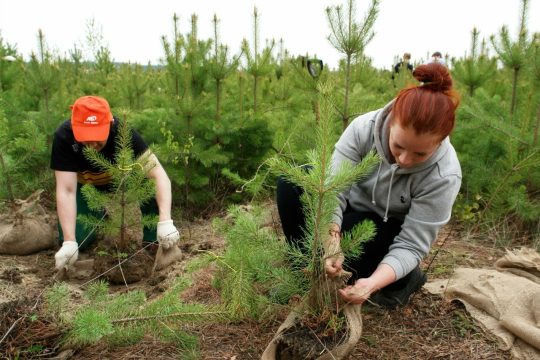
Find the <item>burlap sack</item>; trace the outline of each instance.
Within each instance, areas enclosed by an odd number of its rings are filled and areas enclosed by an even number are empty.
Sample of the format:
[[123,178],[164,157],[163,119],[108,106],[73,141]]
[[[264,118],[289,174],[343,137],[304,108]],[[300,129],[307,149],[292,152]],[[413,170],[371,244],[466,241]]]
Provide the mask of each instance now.
[[54,247],[56,235],[56,222],[51,219],[39,204],[40,196],[43,191],[40,189],[31,194],[27,199],[23,200],[18,199],[9,204],[10,207],[8,211],[0,217],[0,254],[15,255],[26,255]]
[[[348,304],[344,307],[343,312],[346,319],[348,334],[347,338],[340,344],[317,358],[317,360],[338,360],[343,359],[350,354],[360,339],[362,334],[362,327],[361,306]],[[294,326],[302,313],[303,308],[303,304],[301,304],[292,311],[278,329],[274,337],[265,350],[261,357],[261,360],[276,360],[276,353],[279,340],[287,329]]]
[[424,286],[432,293],[442,293],[445,297],[462,301],[470,313],[488,331],[494,334],[500,341],[501,347],[506,350],[510,350],[513,356],[518,359],[540,359],[540,279],[537,275],[540,268],[540,254],[531,249],[521,249],[508,253],[494,264],[500,270],[485,269],[458,268],[451,279],[445,281],[433,282]]
[[497,270],[510,272],[518,276],[524,277],[530,280],[540,284],[540,255],[533,249],[524,247],[513,251],[507,250],[504,256],[496,261],[494,265]]

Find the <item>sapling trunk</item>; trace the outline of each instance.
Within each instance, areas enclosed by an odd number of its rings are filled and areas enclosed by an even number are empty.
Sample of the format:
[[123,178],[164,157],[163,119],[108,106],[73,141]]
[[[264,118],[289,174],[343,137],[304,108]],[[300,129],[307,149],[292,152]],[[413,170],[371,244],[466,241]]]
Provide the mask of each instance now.
[[540,125],[540,105],[539,103],[537,114],[536,124],[535,126],[533,142],[533,148],[537,146],[538,142],[538,138]]
[[243,126],[244,122],[244,76],[242,72],[240,72],[238,76],[239,82],[239,102],[240,122],[241,126]]
[[119,249],[124,250],[126,249],[128,244],[126,244],[126,221],[125,217],[126,205],[127,205],[125,199],[126,187],[124,182],[123,182],[120,189],[121,197],[120,205],[121,209],[121,214],[120,235]]
[[[344,254],[361,254],[361,242],[368,240],[373,234],[373,228],[363,227],[355,227],[351,233],[343,237],[340,246],[335,247],[325,244],[329,236],[329,227],[338,203],[338,195],[356,181],[370,172],[379,159],[373,153],[367,154],[360,163],[352,164],[346,161],[339,164],[332,163],[332,154],[334,146],[332,120],[332,109],[336,107],[330,103],[331,86],[321,82],[318,86],[321,118],[316,130],[316,148],[308,153],[309,169],[301,169],[281,159],[273,158],[271,162],[272,169],[287,180],[303,188],[304,192],[301,197],[305,218],[304,239],[298,239],[300,248],[305,248],[305,252],[298,250],[292,250],[295,263],[300,267],[304,266],[303,274],[309,282],[309,290],[304,295],[302,303],[295,307],[263,354],[263,359],[279,359],[282,351],[295,351],[294,358],[303,358],[302,349],[292,350],[289,346],[292,332],[308,328],[307,333],[315,333],[318,339],[322,329],[331,328],[336,337],[331,349],[327,349],[327,356],[336,356],[341,360],[360,338],[361,328],[347,329],[347,326],[361,326],[361,319],[359,309],[353,309],[348,305],[342,314],[336,289],[345,286],[345,277],[331,278],[327,275],[324,265],[326,257]],[[320,344],[307,341],[307,351],[312,351]],[[341,330],[347,335],[340,339]]]
[[520,68],[514,68],[513,71],[512,93],[511,103],[510,114],[513,115],[515,111],[516,103],[517,89],[518,77]]

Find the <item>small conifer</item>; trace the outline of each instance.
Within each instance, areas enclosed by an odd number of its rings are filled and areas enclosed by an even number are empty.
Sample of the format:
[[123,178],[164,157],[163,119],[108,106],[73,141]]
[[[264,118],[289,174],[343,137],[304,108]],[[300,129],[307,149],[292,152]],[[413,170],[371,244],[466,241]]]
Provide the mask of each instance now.
[[[91,215],[79,216],[81,221],[91,227],[95,227],[99,232],[114,237],[119,251],[129,250],[130,245],[126,230],[140,223],[137,212],[133,212],[131,205],[143,203],[149,201],[155,194],[155,183],[147,178],[147,172],[155,165],[148,158],[149,151],[135,160],[131,144],[131,130],[127,120],[122,120],[118,125],[119,132],[116,142],[116,153],[114,161],[110,161],[97,151],[88,147],[84,147],[84,154],[94,165],[111,175],[110,192],[101,192],[94,185],[86,184],[82,187],[82,192],[88,203],[90,209],[96,211],[105,211],[107,216],[102,219]],[[142,226],[153,226],[157,219],[153,216],[142,216]]]

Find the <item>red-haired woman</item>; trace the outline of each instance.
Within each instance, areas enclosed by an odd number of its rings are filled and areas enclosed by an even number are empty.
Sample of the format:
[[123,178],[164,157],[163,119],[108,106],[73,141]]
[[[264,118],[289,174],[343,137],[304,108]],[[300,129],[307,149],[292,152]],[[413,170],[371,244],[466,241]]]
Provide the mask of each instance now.
[[[431,63],[416,67],[413,73],[420,85],[403,89],[396,98],[383,108],[363,115],[352,121],[335,146],[332,165],[337,166],[343,161],[358,163],[372,149],[379,154],[381,161],[372,174],[340,195],[340,205],[335,213],[328,241],[337,247],[343,232],[349,231],[358,223],[366,219],[373,220],[377,229],[376,237],[364,245],[363,255],[355,259],[345,259],[340,254],[326,259],[326,271],[331,277],[339,274],[344,267],[354,273],[350,285],[339,291],[345,301],[360,304],[373,294],[372,301],[389,308],[408,303],[411,294],[421,288],[427,279],[418,266],[427,254],[441,227],[449,221],[453,204],[461,185],[461,169],[456,153],[448,138],[455,124],[455,112],[459,102],[458,95],[452,88],[452,80],[446,67],[438,63]],[[277,195],[278,209],[287,241],[294,243],[302,238],[305,221],[300,201],[301,189],[281,179],[278,183]]]

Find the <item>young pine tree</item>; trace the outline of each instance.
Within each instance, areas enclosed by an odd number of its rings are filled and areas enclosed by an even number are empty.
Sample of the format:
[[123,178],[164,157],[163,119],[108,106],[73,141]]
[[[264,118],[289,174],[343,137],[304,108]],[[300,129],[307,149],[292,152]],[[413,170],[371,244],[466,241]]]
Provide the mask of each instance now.
[[304,301],[308,306],[309,315],[319,318],[329,310],[337,315],[335,307],[336,291],[335,287],[325,273],[324,264],[326,257],[336,255],[341,251],[347,256],[358,256],[361,252],[363,242],[370,239],[375,231],[372,222],[364,222],[355,227],[353,231],[345,235],[341,242],[341,249],[328,249],[326,242],[333,213],[338,205],[337,195],[353,183],[369,173],[378,161],[378,157],[372,153],[365,157],[362,162],[356,165],[344,163],[338,168],[332,168],[331,159],[335,141],[333,134],[331,105],[329,101],[330,88],[327,83],[319,83],[320,122],[316,129],[316,140],[315,149],[308,152],[308,160],[309,170],[293,165],[282,159],[272,158],[271,166],[275,172],[289,181],[303,188],[304,192],[302,199],[306,216],[306,227],[301,247],[308,250],[304,252],[293,248],[291,257],[303,274],[309,278],[310,289]]
[[364,18],[362,23],[357,23],[354,18],[355,14],[354,4],[353,0],[348,0],[347,8],[344,14],[342,6],[337,6],[334,8],[329,7],[326,9],[327,17],[331,30],[331,35],[327,38],[333,46],[341,53],[345,55],[345,90],[343,108],[340,113],[344,130],[347,126],[350,120],[349,107],[349,93],[351,85],[351,68],[353,60],[358,59],[363,53],[366,46],[373,37],[374,33],[372,29],[378,14],[378,8],[379,0],[372,0],[371,4]]
[[493,34],[490,39],[493,46],[504,66],[512,70],[512,93],[510,109],[510,115],[513,115],[516,109],[517,97],[517,89],[519,76],[525,66],[530,45],[527,32],[526,22],[528,14],[528,8],[529,0],[521,0],[522,4],[520,18],[520,24],[519,28],[518,39],[514,42],[511,38],[507,27],[503,26],[500,31],[498,40]]
[[474,27],[471,33],[471,48],[469,56],[463,58],[453,63],[454,67],[453,75],[458,80],[464,84],[467,88],[469,96],[474,96],[475,90],[483,85],[487,80],[492,78],[496,70],[496,59],[490,59],[486,54],[482,52],[478,55],[478,39],[479,31]]
[[155,165],[148,158],[142,157],[135,159],[131,145],[131,131],[127,120],[122,120],[119,125],[119,132],[116,145],[116,156],[113,162],[109,161],[93,148],[84,147],[84,154],[94,164],[111,175],[111,192],[102,192],[92,185],[87,184],[82,187],[82,192],[88,202],[89,208],[95,211],[105,211],[107,216],[102,219],[91,216],[80,216],[81,221],[92,227],[96,227],[97,231],[107,235],[112,236],[119,252],[126,252],[132,248],[127,232],[130,227],[137,226],[142,222],[142,226],[153,226],[156,222],[156,218],[152,216],[143,216],[139,222],[138,212],[133,212],[134,205],[148,201],[154,196],[155,186],[153,182],[147,178],[146,173]]
[[275,44],[273,40],[270,43],[260,54],[259,49],[259,15],[256,8],[254,8],[253,19],[253,45],[251,49],[246,39],[243,40],[242,45],[242,50],[247,62],[247,73],[251,75],[253,79],[253,112],[257,115],[258,107],[258,95],[260,83],[263,78],[271,73],[273,68],[271,63],[272,57],[272,51]]
[[60,72],[58,67],[58,63],[53,57],[47,46],[44,33],[40,29],[38,32],[38,53],[32,53],[30,60],[26,68],[25,80],[28,93],[31,95],[38,109],[42,110],[42,124],[40,124],[41,129],[44,133],[49,134],[47,142],[52,143],[52,135],[57,124],[53,123],[53,119],[51,105],[51,100],[54,94],[60,88],[61,80]]
[[223,89],[223,84],[227,76],[228,76],[237,68],[239,60],[238,58],[234,58],[230,61],[228,57],[229,48],[219,42],[218,33],[218,20],[217,15],[214,15],[213,22],[214,31],[213,48],[213,53],[205,65],[206,68],[215,85],[216,99],[215,121],[219,123],[221,116]]
[[46,187],[50,181],[50,172],[44,172],[40,175],[36,175],[35,169],[39,168],[43,168],[49,156],[49,151],[46,142],[46,136],[33,121],[29,120],[22,121],[19,120],[9,121],[8,117],[5,112],[6,104],[0,93],[0,172],[1,176],[0,185],[0,199],[7,199],[9,203],[13,204],[16,198],[24,198],[37,189]]

